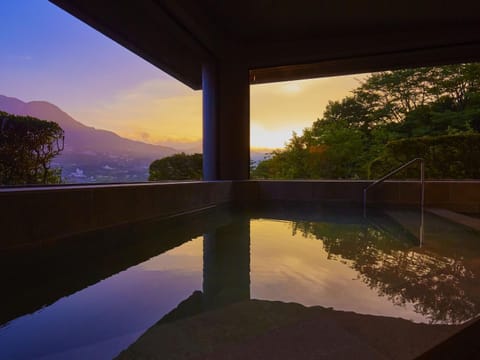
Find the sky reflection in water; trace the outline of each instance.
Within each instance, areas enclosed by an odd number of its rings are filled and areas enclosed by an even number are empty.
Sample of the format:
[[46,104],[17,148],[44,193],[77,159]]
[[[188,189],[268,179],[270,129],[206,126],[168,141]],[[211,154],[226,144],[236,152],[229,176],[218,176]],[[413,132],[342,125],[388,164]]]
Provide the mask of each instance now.
[[480,250],[478,246],[478,235],[431,218],[425,248],[400,240],[365,223],[286,221],[242,217],[239,222],[221,227],[209,234],[194,239],[64,298],[32,314],[19,317],[0,329],[0,358],[26,359],[35,357],[49,359],[112,358],[131,343],[148,328],[197,290],[203,291],[207,300],[210,292],[215,297],[226,288],[235,288],[231,300],[235,300],[235,296],[298,303],[308,306],[318,305],[357,313],[398,317],[422,323],[463,323],[479,314],[480,297],[477,279],[480,268]]

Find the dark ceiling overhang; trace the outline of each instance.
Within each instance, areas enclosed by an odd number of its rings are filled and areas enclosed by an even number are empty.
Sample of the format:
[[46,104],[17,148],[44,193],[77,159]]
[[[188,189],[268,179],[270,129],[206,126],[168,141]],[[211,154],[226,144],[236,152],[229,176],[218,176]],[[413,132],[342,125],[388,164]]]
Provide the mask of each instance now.
[[237,58],[250,69],[251,83],[259,83],[377,71],[397,68],[480,61],[480,1],[462,0],[443,2],[436,0],[364,0],[309,1],[305,0],[246,0],[240,1],[212,0],[50,0],[59,6],[179,80],[196,90],[201,88],[202,63]]

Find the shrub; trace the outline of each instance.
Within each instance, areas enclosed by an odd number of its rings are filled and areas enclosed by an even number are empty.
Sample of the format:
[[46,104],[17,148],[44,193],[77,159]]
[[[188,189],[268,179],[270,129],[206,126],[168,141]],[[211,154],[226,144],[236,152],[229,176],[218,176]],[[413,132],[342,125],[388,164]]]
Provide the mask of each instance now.
[[157,160],[151,163],[149,170],[149,181],[168,180],[198,180],[202,179],[202,154],[196,154],[188,155],[184,153],[180,153]]
[[[423,137],[403,139],[389,142],[386,146],[382,155],[370,163],[369,170],[369,178],[377,178],[400,166],[406,162],[418,157],[425,159],[425,177],[431,179],[480,179],[480,134],[476,134],[464,133],[466,134],[449,135],[430,137]],[[411,167],[400,173],[395,178],[418,178],[419,174],[418,169]]]
[[4,112],[0,112],[0,185],[46,184],[61,183],[61,169],[51,169],[50,164],[51,160],[63,150],[64,142],[64,130],[55,122],[42,120],[28,116],[18,116],[9,114]]

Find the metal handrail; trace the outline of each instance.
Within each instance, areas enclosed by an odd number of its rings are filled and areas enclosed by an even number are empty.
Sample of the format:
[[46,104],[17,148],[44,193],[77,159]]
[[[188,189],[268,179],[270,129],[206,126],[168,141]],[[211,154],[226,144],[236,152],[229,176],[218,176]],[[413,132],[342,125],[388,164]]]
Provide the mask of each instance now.
[[420,221],[419,235],[420,247],[422,247],[424,239],[424,212],[425,190],[425,181],[424,162],[424,158],[416,158],[409,161],[392,171],[385,175],[381,178],[370,184],[364,188],[363,193],[363,215],[365,219],[366,216],[367,191],[371,188],[383,182],[387,179],[396,174],[407,167],[418,161],[420,162],[420,171],[421,189],[420,212],[421,216]]
[[418,161],[419,161],[421,165],[420,169],[421,187],[421,207],[423,210],[424,204],[424,190],[425,186],[424,171],[424,158],[416,158],[409,161],[397,168],[385,175],[381,178],[370,184],[364,188],[363,193],[363,208],[364,216],[366,216],[367,191],[371,188],[383,182],[392,176],[396,174],[407,167]]

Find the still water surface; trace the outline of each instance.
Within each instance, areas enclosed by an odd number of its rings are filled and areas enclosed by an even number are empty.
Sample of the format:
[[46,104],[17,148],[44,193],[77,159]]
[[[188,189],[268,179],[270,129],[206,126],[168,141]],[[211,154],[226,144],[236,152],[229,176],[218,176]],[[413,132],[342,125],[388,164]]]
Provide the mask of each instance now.
[[[319,306],[358,313],[400,318],[419,323],[444,324],[460,324],[477,316],[480,311],[480,295],[478,277],[480,273],[480,234],[431,216],[426,216],[424,245],[420,247],[417,237],[386,215],[376,215],[365,221],[357,212],[345,209],[326,209],[313,214],[300,210],[247,213],[230,213],[225,209],[213,214],[203,214],[193,231],[188,230],[188,222],[173,225],[184,229],[181,234],[166,231],[163,223],[155,224],[147,231],[137,229],[122,231],[122,235],[106,232],[88,239],[76,239],[74,243],[96,240],[106,255],[94,260],[87,252],[75,254],[74,269],[65,270],[65,263],[57,264],[59,251],[53,248],[42,249],[44,255],[24,264],[20,276],[10,267],[7,293],[11,295],[11,306],[3,311],[2,319],[6,319],[0,329],[0,359],[111,359],[136,340],[144,332],[196,291],[201,290],[206,307],[215,307],[246,299],[258,299],[297,303],[307,306]],[[51,269],[29,286],[25,276],[43,266]],[[90,286],[70,287],[69,278],[82,279],[82,272]],[[415,225],[419,215],[405,210],[402,216]],[[111,243],[111,236],[128,237],[129,241]],[[156,246],[166,239],[172,244],[166,249]],[[48,289],[63,296],[50,300]]]

